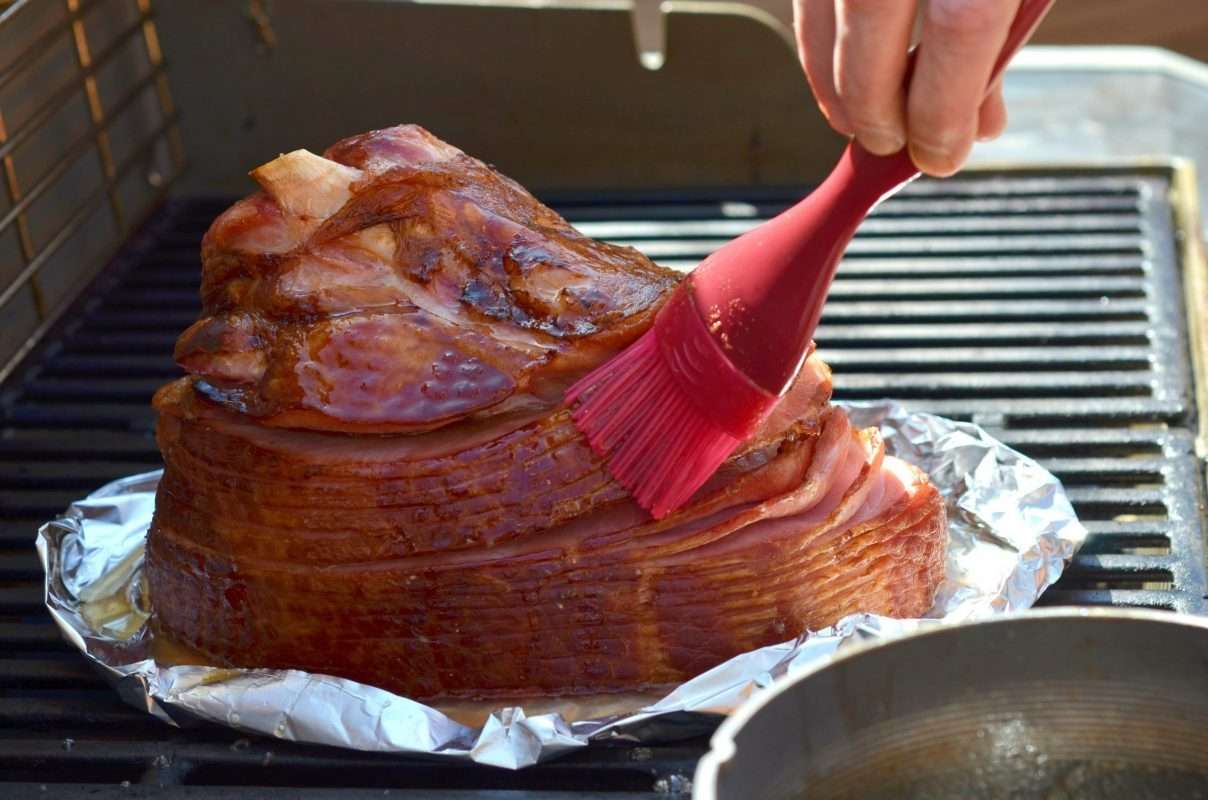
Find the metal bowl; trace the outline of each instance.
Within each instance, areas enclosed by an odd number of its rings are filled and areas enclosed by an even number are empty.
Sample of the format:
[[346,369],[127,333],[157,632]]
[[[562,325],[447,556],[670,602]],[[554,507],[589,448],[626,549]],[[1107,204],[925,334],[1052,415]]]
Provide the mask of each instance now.
[[860,646],[828,664],[776,685],[733,714],[714,734],[711,750],[697,767],[693,797],[697,800],[777,800],[781,798],[1025,797],[1051,798],[1120,797],[1208,797],[1208,622],[1167,612],[1054,609],[974,624],[939,627],[881,644]]

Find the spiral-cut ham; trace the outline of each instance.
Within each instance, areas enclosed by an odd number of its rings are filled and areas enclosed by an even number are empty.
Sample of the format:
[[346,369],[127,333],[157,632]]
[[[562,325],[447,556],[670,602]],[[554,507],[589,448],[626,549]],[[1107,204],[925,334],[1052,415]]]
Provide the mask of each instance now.
[[942,499],[920,471],[886,455],[876,432],[854,430],[841,410],[829,406],[830,370],[813,356],[767,423],[681,511],[655,522],[630,500],[578,433],[560,399],[564,386],[642,334],[678,279],[635,251],[588,240],[512,182],[417,127],[406,126],[345,139],[321,157],[297,150],[252,173],[265,191],[239,202],[215,221],[203,244],[203,316],[178,342],[177,359],[190,374],[157,393],[158,437],[166,464],[146,557],[156,623],[164,633],[220,664],[296,668],[354,678],[419,698],[498,697],[632,690],[674,684],[739,652],[792,637],[857,610],[912,617],[927,610],[942,574],[946,536]]

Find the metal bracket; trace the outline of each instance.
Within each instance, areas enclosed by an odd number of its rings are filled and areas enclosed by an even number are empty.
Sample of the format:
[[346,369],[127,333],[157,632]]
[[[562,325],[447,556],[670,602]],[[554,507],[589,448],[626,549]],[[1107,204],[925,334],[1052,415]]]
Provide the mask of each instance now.
[[380,0],[380,2],[409,2],[428,5],[500,7],[536,10],[549,9],[611,11],[627,11],[631,15],[635,48],[640,63],[649,70],[659,70],[666,61],[666,16],[672,14],[709,14],[747,17],[771,29],[795,52],[792,0]]

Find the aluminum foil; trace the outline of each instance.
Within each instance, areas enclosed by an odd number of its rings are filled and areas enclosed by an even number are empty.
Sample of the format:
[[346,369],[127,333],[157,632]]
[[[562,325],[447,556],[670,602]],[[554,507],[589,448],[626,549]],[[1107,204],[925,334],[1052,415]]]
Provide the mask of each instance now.
[[212,668],[172,662],[150,628],[141,566],[159,471],[121,479],[73,504],[61,518],[42,526],[36,546],[46,572],[46,605],[65,636],[102,670],[128,702],[173,725],[200,719],[271,737],[371,751],[430,754],[516,769],[605,738],[647,743],[706,732],[748,697],[778,678],[829,659],[841,646],[873,636],[900,635],[921,626],[968,620],[1027,608],[1055,581],[1086,535],[1057,479],[1038,464],[993,439],[979,427],[905,409],[889,402],[845,406],[855,425],[881,427],[889,451],[926,470],[947,500],[950,539],[946,578],[926,619],[902,621],[857,614],[830,628],[737,656],[659,697],[613,696],[603,700],[545,700],[506,707],[482,708],[468,725],[464,708],[436,708],[351,680],[290,670]]

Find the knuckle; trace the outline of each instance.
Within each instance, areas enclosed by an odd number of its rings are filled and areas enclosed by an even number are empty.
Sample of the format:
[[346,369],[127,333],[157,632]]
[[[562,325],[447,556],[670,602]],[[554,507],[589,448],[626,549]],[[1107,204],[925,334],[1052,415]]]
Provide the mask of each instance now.
[[836,91],[846,104],[852,107],[854,113],[882,116],[886,108],[890,106],[894,97],[901,92],[900,85],[892,81],[882,74],[869,70],[865,64],[845,58],[840,60],[835,73]]
[[932,149],[936,149],[949,138],[944,132],[951,127],[946,122],[943,117],[936,113],[937,109],[918,103],[912,93],[907,116],[907,124],[910,138],[912,142],[919,142]]
[[980,37],[994,32],[1002,24],[1002,16],[1000,12],[1001,0],[928,0],[927,9],[927,21],[940,35],[967,38]]
[[978,107],[966,108],[955,103],[930,97],[927,92],[912,90],[908,99],[907,120],[911,138],[937,150],[956,148],[965,134],[977,126]]
[[846,60],[842,60],[835,71],[835,88],[838,95],[843,98],[844,102],[854,106],[863,106],[867,104],[871,96],[869,89],[869,76],[862,73],[859,65],[851,64]]

